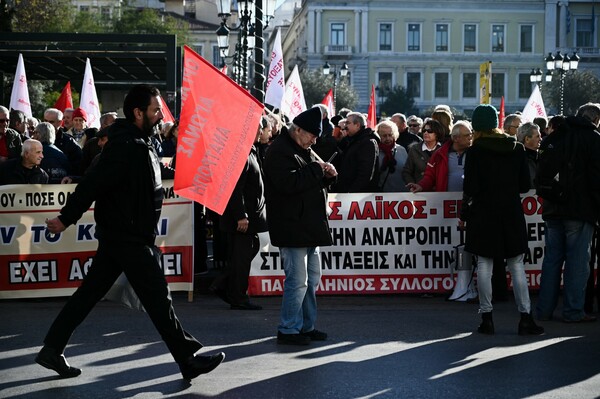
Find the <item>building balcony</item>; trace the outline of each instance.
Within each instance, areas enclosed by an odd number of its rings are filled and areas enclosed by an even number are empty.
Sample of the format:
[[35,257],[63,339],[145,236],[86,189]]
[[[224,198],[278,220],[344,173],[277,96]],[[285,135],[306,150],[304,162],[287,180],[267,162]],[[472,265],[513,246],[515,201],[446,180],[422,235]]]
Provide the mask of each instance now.
[[352,46],[346,45],[326,45],[323,49],[323,54],[327,56],[351,56],[352,54]]

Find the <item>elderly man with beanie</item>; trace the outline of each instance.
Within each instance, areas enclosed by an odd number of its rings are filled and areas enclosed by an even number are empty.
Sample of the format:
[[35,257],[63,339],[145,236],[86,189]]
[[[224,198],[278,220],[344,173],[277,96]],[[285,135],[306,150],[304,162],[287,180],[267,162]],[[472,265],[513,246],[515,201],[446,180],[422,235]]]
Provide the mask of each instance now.
[[321,276],[319,247],[332,245],[327,216],[327,187],[336,179],[337,171],[333,165],[323,161],[310,149],[322,132],[322,112],[316,107],[303,112],[293,119],[293,123],[287,132],[282,132],[273,142],[266,156],[264,167],[267,211],[269,232],[271,243],[279,248],[285,276],[280,323],[278,327],[278,344],[307,345],[312,340],[326,340],[327,334],[314,328],[317,314],[316,292]]
[[467,152],[464,174],[464,197],[461,215],[461,225],[466,228],[465,251],[477,255],[479,300],[482,322],[478,329],[480,333],[492,335],[495,331],[492,316],[492,289],[491,278],[494,258],[502,258],[507,260],[513,283],[513,290],[518,309],[521,314],[518,330],[518,335],[542,335],[545,329],[536,325],[531,315],[531,305],[523,262],[524,254],[527,249],[527,235],[525,219],[519,194],[529,191],[529,171],[524,147],[516,139],[501,132],[498,128],[498,118],[496,109],[492,105],[482,104],[475,109],[472,118],[472,125],[475,132],[473,144]]
[[85,132],[87,125],[87,112],[83,108],[79,107],[74,110],[72,117],[73,123],[72,128],[68,130],[67,134],[69,134],[74,138],[78,145],[82,148],[87,138]]

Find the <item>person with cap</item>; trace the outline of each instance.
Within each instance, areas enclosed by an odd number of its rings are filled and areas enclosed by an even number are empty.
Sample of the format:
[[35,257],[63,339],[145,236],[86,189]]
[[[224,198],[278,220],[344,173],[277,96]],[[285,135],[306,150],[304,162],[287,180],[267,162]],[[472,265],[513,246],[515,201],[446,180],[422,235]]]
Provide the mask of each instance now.
[[109,140],[104,147],[97,165],[82,178],[58,216],[46,220],[47,230],[50,234],[61,234],[67,227],[75,224],[94,202],[95,234],[98,241],[98,248],[84,280],[67,302],[54,321],[44,339],[44,345],[34,360],[42,366],[55,371],[63,378],[72,378],[81,375],[81,369],[69,365],[64,355],[64,351],[72,334],[94,307],[106,294],[120,275],[124,273],[137,295],[150,318],[178,365],[184,379],[189,380],[213,370],[224,360],[226,354],[201,355],[196,353],[204,346],[185,330],[176,316],[165,275],[160,263],[161,253],[155,242],[158,233],[157,225],[160,220],[164,193],[162,184],[163,168],[149,139],[154,127],[163,118],[160,92],[156,87],[140,84],[131,88],[125,98],[123,108],[125,119],[119,119],[107,129]]
[[366,127],[366,118],[360,113],[356,112],[352,112],[347,115],[346,122],[346,129],[347,135],[344,150],[339,161],[339,175],[337,183],[333,186],[332,191],[340,193],[352,193],[373,192],[378,191],[379,180],[380,176],[379,163],[379,144],[380,140],[379,136],[370,129]]
[[84,145],[87,138],[85,131],[87,124],[87,112],[83,108],[79,107],[74,110],[72,117],[73,126],[66,132],[74,138],[81,149]]
[[280,322],[278,329],[277,339],[279,344],[307,345],[312,341],[327,340],[327,334],[315,328],[317,312],[316,292],[321,276],[319,247],[332,245],[327,213],[327,202],[328,186],[335,181],[337,174],[335,167],[330,163],[321,161],[311,149],[322,132],[322,112],[316,107],[303,112],[294,118],[291,126],[274,140],[266,156],[264,167],[266,200],[270,241],[273,245],[279,247],[281,259],[285,275]]
[[492,287],[491,278],[494,258],[506,258],[512,278],[514,295],[521,317],[518,327],[518,335],[542,335],[545,329],[536,325],[531,315],[531,305],[523,259],[528,247],[526,224],[520,196],[529,190],[529,173],[524,146],[514,138],[503,133],[498,128],[498,118],[496,109],[492,105],[482,104],[474,110],[472,118],[474,133],[473,145],[467,150],[464,173],[464,197],[459,226],[466,229],[465,251],[477,255],[477,279],[479,294],[480,313],[483,320],[477,332],[491,335],[495,332],[492,314]]

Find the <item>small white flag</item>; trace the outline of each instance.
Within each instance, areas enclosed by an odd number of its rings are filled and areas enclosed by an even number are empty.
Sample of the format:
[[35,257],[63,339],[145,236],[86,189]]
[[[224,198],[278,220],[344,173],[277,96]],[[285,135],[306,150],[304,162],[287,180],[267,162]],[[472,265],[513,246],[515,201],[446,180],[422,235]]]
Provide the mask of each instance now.
[[280,30],[278,30],[275,38],[271,55],[271,58],[269,70],[267,77],[266,86],[265,103],[273,106],[277,108],[281,107],[282,100],[284,96],[285,89],[284,66],[282,48],[281,43]]
[[23,58],[21,53],[19,54],[17,67],[13,84],[10,102],[10,108],[16,110],[22,111],[26,116],[31,117],[32,115],[31,106],[28,92],[28,88]]
[[80,107],[86,111],[88,117],[87,121],[87,127],[91,127],[100,128],[100,113],[99,104],[94,82],[90,60],[87,57],[83,84],[80,99]]
[[541,93],[541,92],[537,83],[529,99],[526,104],[522,113],[522,117],[523,121],[528,122],[533,122],[534,118],[538,117],[542,117],[546,118],[547,116]]
[[307,109],[300,79],[297,64],[293,70],[286,84],[284,96],[282,102],[281,109],[284,114],[288,116],[291,121],[296,116]]

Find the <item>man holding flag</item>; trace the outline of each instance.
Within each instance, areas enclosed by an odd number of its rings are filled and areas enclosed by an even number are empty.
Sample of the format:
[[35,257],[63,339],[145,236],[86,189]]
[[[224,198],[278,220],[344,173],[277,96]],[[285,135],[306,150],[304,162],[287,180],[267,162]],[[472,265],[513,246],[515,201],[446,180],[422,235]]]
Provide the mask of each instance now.
[[63,354],[69,339],[77,326],[82,322],[100,299],[104,297],[121,273],[125,274],[178,365],[184,379],[190,380],[201,374],[210,372],[222,362],[225,356],[223,352],[213,355],[193,355],[203,347],[193,336],[183,329],[175,314],[164,273],[159,263],[160,251],[155,245],[163,198],[161,175],[161,164],[150,140],[153,129],[163,118],[160,94],[157,88],[146,85],[137,85],[130,90],[125,99],[123,109],[126,119],[119,119],[107,129],[108,141],[104,147],[97,165],[84,176],[57,217],[46,221],[48,231],[52,234],[60,234],[69,226],[76,223],[95,200],[96,235],[98,239],[98,249],[91,266],[81,285],[68,301],[53,323],[44,340],[44,346],[36,357],[36,362],[44,367],[55,371],[63,378],[77,377],[82,371],[68,364]]

